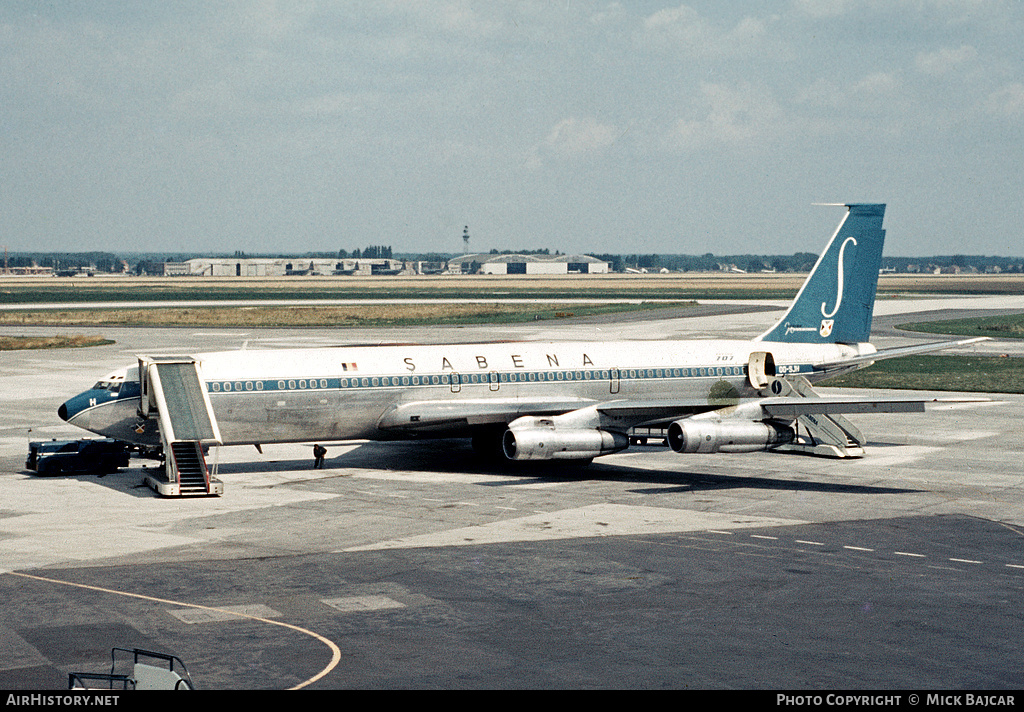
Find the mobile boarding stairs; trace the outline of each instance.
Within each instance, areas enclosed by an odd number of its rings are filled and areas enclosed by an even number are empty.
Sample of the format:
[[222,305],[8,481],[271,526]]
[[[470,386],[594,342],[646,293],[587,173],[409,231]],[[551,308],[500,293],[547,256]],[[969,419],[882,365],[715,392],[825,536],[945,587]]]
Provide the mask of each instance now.
[[[865,437],[859,429],[846,418],[838,414],[814,414],[804,413],[795,418],[796,437],[792,443],[775,447],[772,451],[777,452],[812,455],[830,458],[858,458],[864,456],[863,446],[866,441]],[[771,380],[769,387],[773,395],[810,398],[820,397],[805,377],[798,375]]]
[[199,365],[195,359],[188,356],[139,356],[139,369],[141,389],[140,414],[145,419],[154,419],[158,421],[164,457],[163,477],[153,474],[145,476],[146,484],[163,496],[198,496],[219,495],[223,493],[223,483],[212,474],[204,456],[209,446],[222,444],[221,436],[208,394],[199,373]]

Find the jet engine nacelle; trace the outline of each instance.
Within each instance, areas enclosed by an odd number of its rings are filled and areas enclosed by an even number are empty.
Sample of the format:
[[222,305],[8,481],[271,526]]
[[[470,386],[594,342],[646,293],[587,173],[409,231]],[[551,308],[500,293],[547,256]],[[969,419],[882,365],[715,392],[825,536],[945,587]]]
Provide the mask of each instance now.
[[511,460],[591,459],[598,456],[613,453],[627,448],[629,444],[628,437],[624,434],[596,429],[568,429],[549,427],[532,427],[526,428],[509,429],[505,432],[502,445],[506,457]]
[[726,421],[707,419],[694,418],[672,422],[668,430],[668,442],[672,450],[681,453],[751,452],[770,449],[793,441],[795,434],[792,428],[784,424],[744,421]]

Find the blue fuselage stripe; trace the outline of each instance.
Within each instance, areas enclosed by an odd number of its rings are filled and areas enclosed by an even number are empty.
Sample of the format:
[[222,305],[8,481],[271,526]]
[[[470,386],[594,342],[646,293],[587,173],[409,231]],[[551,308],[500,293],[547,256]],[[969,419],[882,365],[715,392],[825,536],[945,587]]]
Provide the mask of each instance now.
[[[732,365],[677,368],[635,369],[583,369],[565,370],[458,373],[450,372],[419,375],[376,375],[315,378],[278,378],[235,380],[213,380],[205,382],[209,394],[249,392],[282,392],[344,390],[360,388],[405,388],[421,386],[557,382],[602,382],[614,379],[622,381],[746,377],[747,366]],[[814,371],[811,364],[793,364],[778,367],[780,374],[808,373]]]

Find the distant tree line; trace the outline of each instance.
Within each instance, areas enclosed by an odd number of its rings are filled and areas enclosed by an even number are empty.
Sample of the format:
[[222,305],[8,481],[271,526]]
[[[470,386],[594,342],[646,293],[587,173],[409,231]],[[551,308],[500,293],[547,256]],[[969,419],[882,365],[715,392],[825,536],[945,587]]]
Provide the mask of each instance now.
[[[508,250],[510,249],[499,250],[495,248],[490,250],[489,254],[500,255],[511,254],[534,255],[548,255],[552,254],[548,248],[535,249],[531,250]],[[554,254],[558,255],[563,254],[556,250]]]
[[10,253],[7,257],[7,264],[11,267],[30,267],[34,266],[51,267],[55,270],[87,268],[102,272],[118,272],[122,271],[126,262],[131,266],[132,262],[113,254],[104,252],[86,252],[76,253],[61,252],[57,253]]
[[[735,268],[748,272],[809,272],[819,257],[816,253],[799,252],[792,255],[715,255],[709,252],[702,255],[656,254],[593,254],[596,258],[609,262],[611,271],[620,272],[630,269],[653,271],[688,272],[720,271]],[[954,255],[950,256],[911,257],[883,257],[880,267],[884,270],[900,273],[921,273],[951,270],[986,272],[1019,273],[1024,272],[1024,258],[987,256]]]
[[[790,255],[715,255],[709,252],[702,255],[668,254],[592,254],[598,259],[608,262],[612,271],[621,272],[631,269],[651,271],[690,272],[720,271],[735,268],[748,272],[808,272],[819,257],[815,253],[801,252]],[[91,271],[109,273],[127,271],[136,274],[160,274],[163,262],[179,262],[202,255],[195,253],[164,254],[158,253],[117,253],[97,252],[13,252],[6,255],[9,267],[49,266],[59,273]],[[1024,258],[956,254],[945,256],[915,257],[883,257],[881,265],[883,270],[901,273],[923,273],[948,270],[1014,273],[1024,273]],[[259,257],[296,258],[302,257],[368,259],[400,259],[430,262],[444,262],[458,255],[450,253],[394,253],[391,246],[373,245],[351,251],[342,249],[337,252],[309,252],[304,254],[250,255],[241,251],[233,252],[234,258]],[[491,250],[489,254],[561,254],[545,248],[530,250]]]
[[372,245],[361,250],[357,248],[350,253],[344,249],[338,251],[337,256],[339,259],[350,258],[357,259],[361,258],[366,259],[392,259],[392,246]]
[[592,256],[609,263],[612,270],[618,272],[633,269],[653,271],[667,270],[671,272],[697,272],[718,271],[734,267],[750,272],[772,271],[783,272],[802,272],[809,271],[817,259],[817,255],[810,253],[797,253],[791,256],[737,255],[725,256],[717,256],[712,253],[700,255],[658,254],[635,254],[629,255],[607,254],[596,254]]

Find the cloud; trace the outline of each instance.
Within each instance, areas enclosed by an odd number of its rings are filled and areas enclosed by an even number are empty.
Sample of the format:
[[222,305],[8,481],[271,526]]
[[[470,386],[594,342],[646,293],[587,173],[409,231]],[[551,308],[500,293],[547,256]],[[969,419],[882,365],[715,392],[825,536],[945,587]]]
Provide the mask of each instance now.
[[943,48],[933,52],[921,52],[915,58],[915,67],[923,73],[935,76],[946,75],[963,65],[974,61],[978,55],[977,51],[971,46],[965,44],[956,49],[948,48]]
[[815,18],[826,18],[837,17],[845,14],[858,4],[856,0],[792,0],[792,6],[798,11]]
[[1013,83],[989,94],[985,106],[986,111],[991,115],[1004,118],[1017,118],[1024,117],[1024,84],[1018,83]]
[[898,94],[900,83],[897,77],[891,73],[883,72],[874,72],[853,85],[852,91],[853,97],[861,101],[876,100],[889,100]]
[[670,143],[686,150],[694,149],[709,144],[748,144],[766,140],[776,134],[783,114],[782,108],[769,92],[747,84],[736,87],[704,82],[701,86],[702,104],[700,117],[691,119],[682,118],[677,121],[671,134]]
[[677,52],[696,57],[726,57],[747,55],[757,50],[767,38],[767,26],[765,20],[746,16],[730,29],[707,21],[694,9],[685,4],[675,8],[662,9],[645,18],[643,22],[642,42],[661,50]]
[[559,122],[555,125],[544,140],[543,147],[545,153],[564,158],[572,158],[597,152],[613,144],[619,132],[616,127],[601,123],[590,117],[580,118],[570,117]]
[[934,12],[955,20],[961,20],[1000,4],[986,0],[791,0],[791,5],[797,12],[813,18],[824,19],[856,14],[872,13],[894,15],[911,12],[922,13]]

